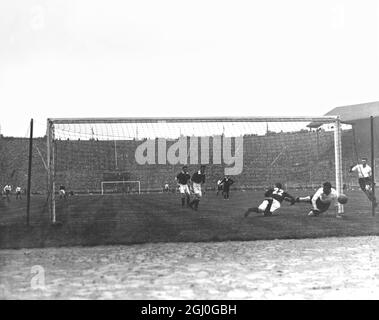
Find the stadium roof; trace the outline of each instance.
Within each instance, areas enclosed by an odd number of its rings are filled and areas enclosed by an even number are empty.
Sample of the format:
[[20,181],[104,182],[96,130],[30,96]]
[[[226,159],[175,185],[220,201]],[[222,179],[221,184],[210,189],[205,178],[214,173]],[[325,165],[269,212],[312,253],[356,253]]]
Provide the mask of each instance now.
[[[327,116],[340,116],[341,122],[347,124],[354,124],[356,121],[361,120],[368,119],[372,116],[379,117],[379,101],[375,101],[377,102],[372,102],[353,105],[344,106],[336,107],[324,115]],[[319,122],[312,122],[307,126],[313,128],[317,128],[323,124]]]

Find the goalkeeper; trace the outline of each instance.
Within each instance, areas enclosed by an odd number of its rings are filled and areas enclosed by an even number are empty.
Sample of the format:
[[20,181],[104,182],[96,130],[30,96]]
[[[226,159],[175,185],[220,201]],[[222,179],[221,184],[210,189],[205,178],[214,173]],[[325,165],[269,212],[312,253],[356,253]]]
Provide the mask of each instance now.
[[288,193],[284,191],[281,183],[276,183],[274,187],[267,190],[264,195],[265,198],[259,206],[250,208],[245,212],[244,216],[247,217],[251,212],[260,213],[266,216],[271,216],[281,207],[281,203],[285,200],[291,203],[291,205],[295,204],[295,198]]
[[312,206],[312,208],[308,214],[308,216],[318,216],[322,213],[326,212],[329,208],[332,203],[333,203],[335,210],[337,219],[342,217],[338,212],[338,195],[336,190],[332,186],[330,182],[325,182],[322,187],[319,188],[313,195],[304,197],[297,197],[295,202],[301,202],[310,203]]

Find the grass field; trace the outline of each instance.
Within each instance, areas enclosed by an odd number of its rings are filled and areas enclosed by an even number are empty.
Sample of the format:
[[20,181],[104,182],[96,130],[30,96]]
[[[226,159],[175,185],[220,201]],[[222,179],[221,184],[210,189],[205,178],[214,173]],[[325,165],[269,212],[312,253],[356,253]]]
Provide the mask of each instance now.
[[[0,203],[0,299],[227,299],[377,299],[379,295],[378,256],[378,237],[357,237],[371,235],[379,235],[378,217],[371,215],[370,204],[360,191],[348,192],[349,201],[345,208],[346,215],[343,219],[336,219],[333,211],[318,217],[308,217],[309,205],[299,204],[291,206],[284,202],[279,216],[267,217],[253,214],[244,219],[243,214],[246,208],[260,203],[262,192],[233,192],[229,201],[224,201],[213,192],[208,192],[204,197],[197,212],[187,208],[181,209],[179,196],[175,194],[148,194],[121,196],[76,196],[57,202],[57,219],[63,223],[59,226],[51,226],[47,212],[45,196],[32,196],[30,227],[25,226],[25,200],[16,201],[13,197],[9,203],[3,198]],[[36,267],[43,271],[44,278],[43,287],[36,288],[32,286]],[[297,191],[294,195],[307,195],[305,191]],[[13,250],[9,248],[25,248],[21,250]]]
[[[297,204],[293,206],[283,203],[279,216],[268,217],[252,214],[244,219],[243,214],[246,208],[259,204],[262,198],[262,191],[253,191],[239,192],[232,192],[230,201],[224,200],[213,192],[206,192],[200,204],[199,211],[194,211],[188,208],[181,208],[179,195],[175,194],[108,195],[104,196],[95,195],[77,196],[57,201],[57,220],[63,223],[59,226],[51,226],[46,206],[46,198],[42,196],[32,196],[30,226],[26,227],[25,209],[26,199],[16,201],[14,197],[9,202],[5,199],[0,200],[0,248],[60,247],[58,246],[128,244],[166,242],[206,242],[213,241],[289,239],[372,235],[379,235],[378,216],[372,217],[370,204],[361,191],[348,191],[349,201],[345,208],[345,218],[336,220],[333,209],[319,217],[308,217],[309,204]],[[291,192],[295,195],[307,195],[307,191]]]

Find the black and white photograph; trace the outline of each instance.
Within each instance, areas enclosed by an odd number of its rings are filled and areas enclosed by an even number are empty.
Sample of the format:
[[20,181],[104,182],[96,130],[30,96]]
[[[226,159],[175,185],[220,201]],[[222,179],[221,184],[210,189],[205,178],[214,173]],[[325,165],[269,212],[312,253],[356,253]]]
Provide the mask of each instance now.
[[138,318],[220,317],[233,318],[240,316],[239,302],[277,300],[379,300],[379,190],[376,186],[379,179],[379,0],[332,0],[204,1],[144,0],[1,0],[0,5],[0,300],[125,300],[138,302],[133,313]]

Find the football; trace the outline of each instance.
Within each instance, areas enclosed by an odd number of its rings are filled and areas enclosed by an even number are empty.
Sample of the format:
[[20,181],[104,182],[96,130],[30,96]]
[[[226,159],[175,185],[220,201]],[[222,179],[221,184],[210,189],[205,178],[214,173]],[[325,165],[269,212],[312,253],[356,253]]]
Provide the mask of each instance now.
[[346,204],[348,200],[348,197],[344,194],[340,194],[338,197],[338,202],[341,204]]

